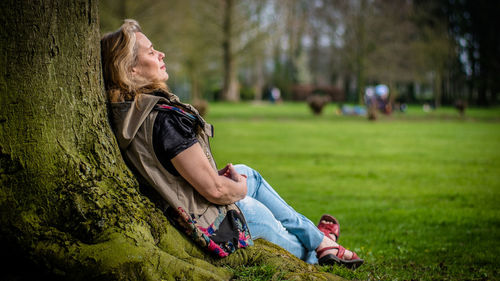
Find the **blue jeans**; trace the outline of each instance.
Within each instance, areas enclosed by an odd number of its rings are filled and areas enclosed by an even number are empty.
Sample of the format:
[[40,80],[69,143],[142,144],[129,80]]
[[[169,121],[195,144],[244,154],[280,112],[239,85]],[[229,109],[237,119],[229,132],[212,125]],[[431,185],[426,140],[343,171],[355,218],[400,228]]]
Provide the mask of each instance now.
[[298,213],[283,200],[277,193],[262,177],[258,172],[245,165],[234,165],[239,174],[247,175],[247,185],[248,189],[246,197],[235,203],[241,210],[247,222],[252,238],[257,239],[261,238],[271,242],[280,246],[301,259],[309,263],[314,264],[318,262],[315,250],[320,244],[324,238],[324,234],[308,219],[304,216]]

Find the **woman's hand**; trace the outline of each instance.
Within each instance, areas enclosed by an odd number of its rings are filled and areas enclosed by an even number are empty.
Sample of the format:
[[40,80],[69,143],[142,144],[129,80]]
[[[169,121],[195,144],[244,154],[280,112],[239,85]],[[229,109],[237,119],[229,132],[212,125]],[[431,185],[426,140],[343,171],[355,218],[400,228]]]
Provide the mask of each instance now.
[[218,173],[220,176],[224,176],[233,179],[234,181],[238,181],[238,175],[241,176],[243,176],[246,180],[247,176],[243,174],[238,174],[235,169],[232,163],[229,163],[222,169],[218,171]]
[[246,177],[238,173],[232,164],[228,164],[224,168],[217,172],[210,164],[199,143],[196,143],[180,153],[171,160],[172,163],[181,176],[191,184],[199,193],[209,201],[216,204],[224,205],[233,203],[244,198],[247,192]]
[[228,177],[229,173],[229,166],[232,164],[230,163],[228,164],[226,164],[226,166],[218,171],[218,173],[220,176],[224,176]]

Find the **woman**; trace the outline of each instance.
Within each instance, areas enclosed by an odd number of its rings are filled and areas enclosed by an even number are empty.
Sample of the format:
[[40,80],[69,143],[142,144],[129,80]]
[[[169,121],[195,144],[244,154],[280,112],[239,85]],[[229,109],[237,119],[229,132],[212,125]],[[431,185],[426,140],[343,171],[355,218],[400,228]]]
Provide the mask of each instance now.
[[167,216],[199,245],[223,258],[237,249],[252,245],[252,239],[262,238],[279,245],[298,257],[310,263],[331,264],[342,264],[354,269],[364,262],[353,252],[346,250],[335,242],[339,235],[339,224],[333,217],[326,215],[321,218],[318,228],[309,220],[292,209],[256,171],[246,166],[228,164],[218,172],[209,147],[208,138],[213,135],[213,129],[191,105],[181,103],[177,97],[169,92],[165,83],[168,77],[163,59],[166,55],[154,49],[150,41],[142,32],[137,22],[133,20],[125,20],[124,24],[115,32],[107,34],[101,39],[101,48],[105,85],[112,109],[112,122],[119,145],[126,161],[141,181],[154,188],[168,206],[166,210]]

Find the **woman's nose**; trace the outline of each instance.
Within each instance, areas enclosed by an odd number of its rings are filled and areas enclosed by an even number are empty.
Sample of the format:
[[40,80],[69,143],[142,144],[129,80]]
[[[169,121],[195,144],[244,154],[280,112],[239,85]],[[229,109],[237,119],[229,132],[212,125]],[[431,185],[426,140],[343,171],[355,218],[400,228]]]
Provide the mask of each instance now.
[[161,52],[159,52],[159,59],[162,60],[165,56],[165,54]]

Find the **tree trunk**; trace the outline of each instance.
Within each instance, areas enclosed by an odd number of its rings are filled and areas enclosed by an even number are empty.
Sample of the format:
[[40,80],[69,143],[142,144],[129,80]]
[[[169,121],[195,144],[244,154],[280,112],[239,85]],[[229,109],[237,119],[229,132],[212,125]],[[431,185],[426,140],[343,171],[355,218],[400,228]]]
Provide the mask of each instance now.
[[232,28],[233,22],[234,4],[233,0],[224,0],[224,7],[223,40],[223,60],[224,72],[223,91],[222,96],[224,100],[236,102],[239,101],[239,89],[237,74],[236,63],[235,58],[233,52],[233,39]]
[[161,211],[146,197],[139,193],[137,184],[123,162],[108,123],[101,75],[97,13],[97,1],[40,1],[36,6],[27,0],[5,0],[0,3],[1,28],[0,63],[0,103],[1,107],[0,122],[0,256],[4,262],[3,280],[116,280],[207,279],[218,280],[229,279],[233,273],[227,267],[268,264],[292,277],[308,279],[335,279],[335,276],[317,272],[316,268],[305,264],[271,243],[259,242],[258,246],[238,251],[227,258],[218,259],[208,256],[170,225]]
[[356,72],[357,94],[357,98],[360,105],[364,105],[365,77],[365,70],[366,48],[366,42],[365,17],[367,4],[366,0],[361,0],[359,10],[357,14],[357,18],[356,35],[357,39],[356,56]]
[[254,72],[253,79],[254,83],[253,84],[253,89],[255,94],[254,99],[256,101],[262,101],[263,95],[263,89],[265,85],[264,68],[263,64],[263,60],[259,58],[256,58],[256,61],[252,71]]
[[443,82],[442,75],[443,77],[443,72],[442,68],[439,68],[435,70],[435,75],[433,83],[434,89],[434,106],[437,108],[441,107],[442,97],[442,92]]

